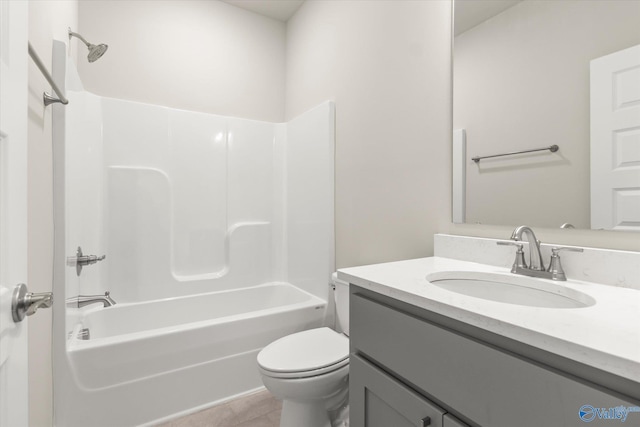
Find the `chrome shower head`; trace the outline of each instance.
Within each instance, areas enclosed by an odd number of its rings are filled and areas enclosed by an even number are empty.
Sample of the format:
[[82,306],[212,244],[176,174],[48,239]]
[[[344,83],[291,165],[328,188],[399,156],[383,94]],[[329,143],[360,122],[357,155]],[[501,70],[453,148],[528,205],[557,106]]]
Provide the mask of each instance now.
[[94,62],[101,57],[105,53],[108,48],[107,44],[103,44],[95,45],[90,43],[79,34],[74,32],[69,28],[68,30],[69,38],[70,40],[72,36],[74,36],[81,40],[87,47],[89,51],[87,58],[90,63]]
[[105,44],[101,44],[97,45],[89,44],[88,46],[89,50],[88,59],[89,62],[93,62],[100,58],[106,51],[109,47]]

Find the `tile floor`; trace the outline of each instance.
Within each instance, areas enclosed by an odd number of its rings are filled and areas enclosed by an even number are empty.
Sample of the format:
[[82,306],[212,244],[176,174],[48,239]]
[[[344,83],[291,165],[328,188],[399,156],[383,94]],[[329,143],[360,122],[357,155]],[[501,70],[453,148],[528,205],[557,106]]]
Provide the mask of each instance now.
[[274,398],[268,391],[264,390],[205,410],[158,425],[157,427],[278,427],[280,422],[280,416],[282,403]]

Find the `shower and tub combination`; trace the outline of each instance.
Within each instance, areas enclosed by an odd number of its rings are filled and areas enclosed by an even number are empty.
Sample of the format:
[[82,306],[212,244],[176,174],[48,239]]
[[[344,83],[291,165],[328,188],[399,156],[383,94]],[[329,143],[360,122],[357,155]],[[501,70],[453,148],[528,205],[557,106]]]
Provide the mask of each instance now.
[[[329,101],[286,123],[270,123],[181,110],[98,96],[85,91],[72,62],[66,60],[66,44],[54,41],[54,77],[65,82],[69,105],[54,108],[54,141],[56,205],[56,266],[54,292],[66,298],[57,298],[54,313],[54,400],[56,425],[73,426],[150,425],[204,408],[262,387],[256,361],[257,352],[276,339],[295,332],[328,324],[332,320],[327,302],[333,262],[333,171],[334,107]],[[85,304],[78,304],[78,296],[89,297]]]

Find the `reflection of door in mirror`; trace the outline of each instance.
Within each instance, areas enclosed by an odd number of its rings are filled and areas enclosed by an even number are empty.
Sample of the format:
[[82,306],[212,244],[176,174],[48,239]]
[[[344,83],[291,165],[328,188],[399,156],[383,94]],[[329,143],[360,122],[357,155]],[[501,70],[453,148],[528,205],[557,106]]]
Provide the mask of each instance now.
[[591,229],[631,230],[640,231],[640,45],[632,47],[591,61]]

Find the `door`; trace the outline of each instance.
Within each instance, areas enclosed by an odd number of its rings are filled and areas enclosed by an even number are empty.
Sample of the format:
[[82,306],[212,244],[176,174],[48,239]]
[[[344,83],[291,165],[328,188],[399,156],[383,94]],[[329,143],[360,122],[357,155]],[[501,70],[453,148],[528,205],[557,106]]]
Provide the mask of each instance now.
[[640,45],[638,45],[591,61],[591,229],[631,230],[640,231]]
[[350,426],[359,427],[443,427],[443,419],[444,411],[417,393],[367,362],[357,355],[351,355],[350,362],[349,394],[350,398]]
[[27,270],[26,256],[27,252],[27,80],[27,25],[28,1],[0,1],[0,427],[20,427],[28,425],[27,354],[27,322],[13,323],[11,302],[15,286],[26,282]]

